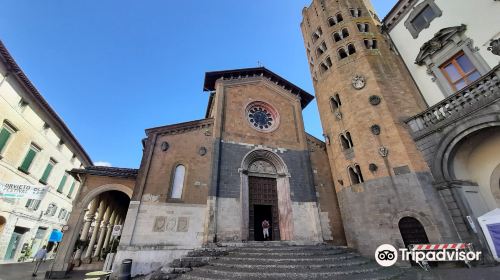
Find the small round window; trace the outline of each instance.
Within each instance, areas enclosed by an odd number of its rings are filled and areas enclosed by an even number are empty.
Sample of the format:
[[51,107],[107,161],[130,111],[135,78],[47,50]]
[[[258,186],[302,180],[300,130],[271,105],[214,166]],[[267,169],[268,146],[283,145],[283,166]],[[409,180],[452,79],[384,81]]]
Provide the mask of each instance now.
[[276,110],[270,105],[264,102],[258,101],[249,104],[246,109],[246,117],[251,126],[255,129],[259,131],[265,132],[269,132],[275,130],[279,123],[279,116]]

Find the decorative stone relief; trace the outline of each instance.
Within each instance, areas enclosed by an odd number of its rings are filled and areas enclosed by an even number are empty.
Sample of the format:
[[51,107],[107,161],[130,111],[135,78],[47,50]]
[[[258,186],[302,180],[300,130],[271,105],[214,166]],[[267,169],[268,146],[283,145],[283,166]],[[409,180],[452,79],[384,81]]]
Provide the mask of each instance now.
[[381,130],[380,126],[375,124],[376,125],[372,125],[371,128],[371,132],[375,135],[380,135]]
[[161,150],[165,152],[166,151],[169,149],[169,143],[165,141],[166,142],[162,142],[161,145]]
[[266,161],[262,160],[259,160],[252,163],[249,168],[249,172],[257,173],[261,173],[274,174],[277,172],[274,166],[270,163]]
[[159,201],[159,197],[158,195],[147,194],[143,195],[142,200],[142,201],[147,202],[157,202]]
[[376,95],[373,95],[369,97],[369,101],[371,105],[375,106],[380,104],[381,103],[381,99],[380,97]]
[[342,118],[342,112],[341,114],[340,110],[336,110],[334,114],[335,114],[335,117],[339,120],[343,119]]
[[188,232],[189,226],[189,217],[178,217],[177,226],[177,232]]
[[200,156],[205,156],[207,154],[207,150],[206,147],[200,147],[198,152]]
[[353,77],[352,81],[352,85],[355,89],[359,90],[365,87],[366,83],[366,80],[364,76],[360,75],[357,75]]
[[489,47],[488,46],[487,50],[492,52],[494,54],[500,56],[500,37],[499,39],[493,40],[491,40]]
[[176,228],[176,218],[171,216],[167,216],[169,217],[166,217],[166,222],[165,231],[167,231],[174,232]]
[[165,218],[167,217],[155,217],[155,220],[153,228],[153,232],[164,232],[165,230],[166,221]]
[[387,148],[383,146],[381,147],[379,147],[379,154],[383,157],[387,157],[389,152],[388,148]]

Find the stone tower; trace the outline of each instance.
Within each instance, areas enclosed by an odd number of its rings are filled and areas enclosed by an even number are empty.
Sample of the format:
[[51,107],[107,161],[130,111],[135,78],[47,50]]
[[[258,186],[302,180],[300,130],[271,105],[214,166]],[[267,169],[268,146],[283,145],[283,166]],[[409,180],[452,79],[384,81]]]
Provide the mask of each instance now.
[[[359,249],[363,254],[372,256],[377,246],[387,243],[402,247],[413,239],[423,243],[426,237],[430,243],[455,240],[456,234],[450,222],[449,215],[433,186],[433,179],[428,167],[404,125],[403,120],[424,110],[425,104],[406,69],[398,56],[380,30],[380,23],[369,0],[313,0],[312,4],[303,10],[303,19],[301,26],[328,151],[329,161],[334,179],[348,245]],[[408,234],[407,227],[420,229],[417,234]]]

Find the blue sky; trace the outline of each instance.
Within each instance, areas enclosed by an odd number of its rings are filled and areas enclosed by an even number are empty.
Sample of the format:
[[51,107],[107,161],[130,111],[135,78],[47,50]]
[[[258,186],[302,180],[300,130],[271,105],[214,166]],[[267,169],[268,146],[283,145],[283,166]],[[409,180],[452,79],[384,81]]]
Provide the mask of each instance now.
[[[220,0],[214,1],[192,0],[175,1],[157,0],[140,1],[56,0],[48,1],[17,0],[2,2],[2,15],[0,19],[0,37],[23,70],[47,100],[64,120],[95,162],[105,161],[119,167],[138,167],[142,156],[141,140],[146,128],[204,118],[208,95],[202,91],[203,78],[206,71],[256,67],[259,63],[313,94],[313,89],[299,25],[302,8],[309,4],[311,0],[258,0],[248,1]],[[313,101],[304,111],[306,131],[321,138],[321,127],[316,105]],[[382,19],[397,0],[371,0]]]

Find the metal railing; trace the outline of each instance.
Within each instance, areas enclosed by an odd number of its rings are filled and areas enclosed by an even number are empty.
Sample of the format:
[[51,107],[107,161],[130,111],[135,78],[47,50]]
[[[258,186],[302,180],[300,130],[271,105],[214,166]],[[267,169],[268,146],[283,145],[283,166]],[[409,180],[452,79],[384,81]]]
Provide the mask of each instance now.
[[411,131],[414,136],[425,134],[426,132],[451,121],[458,119],[473,111],[477,110],[484,107],[500,97],[500,64],[489,72],[473,83],[422,112],[406,120],[405,123],[410,127]]

